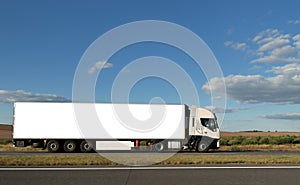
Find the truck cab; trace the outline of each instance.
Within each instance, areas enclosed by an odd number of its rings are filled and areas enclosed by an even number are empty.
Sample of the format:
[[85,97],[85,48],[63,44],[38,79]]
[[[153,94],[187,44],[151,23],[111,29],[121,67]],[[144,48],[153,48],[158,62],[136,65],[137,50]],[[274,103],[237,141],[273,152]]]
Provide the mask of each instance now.
[[209,150],[210,149],[218,149],[220,145],[219,146],[220,132],[219,127],[218,127],[216,115],[212,112],[206,109],[197,107],[196,106],[192,106],[191,108],[190,106],[189,128],[189,139],[187,147],[190,149],[194,149],[198,151],[199,152],[204,152]]

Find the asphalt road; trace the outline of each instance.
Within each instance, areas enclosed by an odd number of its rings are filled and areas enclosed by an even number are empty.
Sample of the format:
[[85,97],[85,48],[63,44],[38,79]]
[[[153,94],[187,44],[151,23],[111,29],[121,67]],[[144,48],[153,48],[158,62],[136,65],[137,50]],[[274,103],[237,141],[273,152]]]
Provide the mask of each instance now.
[[293,168],[286,168],[282,167],[278,168],[259,167],[251,168],[244,168],[240,167],[236,168],[219,168],[215,167],[211,168],[189,168],[187,169],[175,167],[158,168],[127,168],[121,169],[117,168],[113,169],[109,168],[99,169],[51,169],[53,170],[46,169],[17,169],[0,169],[0,185],[21,185],[25,184],[36,185],[57,185],[61,184],[66,185],[78,185],[82,184],[91,185],[115,185],[113,184],[122,185],[165,185],[169,184],[176,185],[194,185],[198,184],[213,185],[282,185],[286,184],[291,185],[299,185],[300,179],[300,166]]

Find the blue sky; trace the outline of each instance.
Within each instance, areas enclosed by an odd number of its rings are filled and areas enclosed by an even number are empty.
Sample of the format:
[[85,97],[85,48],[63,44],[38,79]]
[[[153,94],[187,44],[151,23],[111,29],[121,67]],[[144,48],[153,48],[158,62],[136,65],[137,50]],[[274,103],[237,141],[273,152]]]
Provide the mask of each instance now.
[[[167,58],[175,62],[188,72],[197,88],[200,100],[200,106],[211,108],[209,90],[213,89],[221,95],[227,95],[227,106],[226,113],[221,129],[228,131],[255,130],[274,131],[300,131],[300,52],[300,4],[297,0],[259,1],[240,1],[236,0],[224,1],[131,1],[127,2],[119,1],[89,1],[85,2],[57,1],[8,1],[2,0],[0,6],[0,123],[12,123],[12,101],[67,101],[72,99],[72,86],[75,70],[84,52],[94,40],[106,32],[118,26],[135,21],[150,20],[159,20],[172,22],[187,28],[203,39],[213,52],[223,71],[228,93],[221,92],[218,78],[206,79],[204,74],[193,63],[191,58],[176,48],[157,43],[140,43],[122,49],[109,59],[97,82],[95,98],[97,102],[110,102],[111,89],[113,81],[116,76],[125,65],[136,59],[147,56],[159,56]],[[176,103],[180,102],[178,94],[173,86],[166,81],[156,78],[147,78],[136,84],[130,93],[130,103],[147,103],[154,97],[161,97],[167,103]],[[97,68],[104,67],[100,62]],[[181,102],[189,105],[194,102]],[[214,111],[218,112],[218,107],[214,107]]]

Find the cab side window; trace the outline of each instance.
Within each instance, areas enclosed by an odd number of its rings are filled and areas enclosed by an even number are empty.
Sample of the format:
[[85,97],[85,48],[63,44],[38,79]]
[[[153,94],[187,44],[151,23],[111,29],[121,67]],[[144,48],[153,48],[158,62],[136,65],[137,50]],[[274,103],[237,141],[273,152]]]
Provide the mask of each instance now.
[[205,127],[209,127],[209,119],[201,118],[201,124]]

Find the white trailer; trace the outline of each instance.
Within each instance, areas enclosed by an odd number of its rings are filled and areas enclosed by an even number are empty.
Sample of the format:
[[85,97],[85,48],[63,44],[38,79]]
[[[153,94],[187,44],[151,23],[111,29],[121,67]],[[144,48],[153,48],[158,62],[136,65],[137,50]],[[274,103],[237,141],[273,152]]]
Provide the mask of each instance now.
[[[193,106],[189,107],[185,105],[136,104],[86,103],[67,103],[45,102],[15,102],[14,107],[13,136],[13,142],[16,147],[23,147],[27,146],[40,147],[51,152],[59,152],[57,151],[72,152],[78,151],[85,152],[106,150],[138,150],[142,148],[156,151],[177,150],[183,149],[201,152],[219,148],[219,141],[220,135],[215,114],[206,109]],[[92,107],[93,111],[89,111]]]

